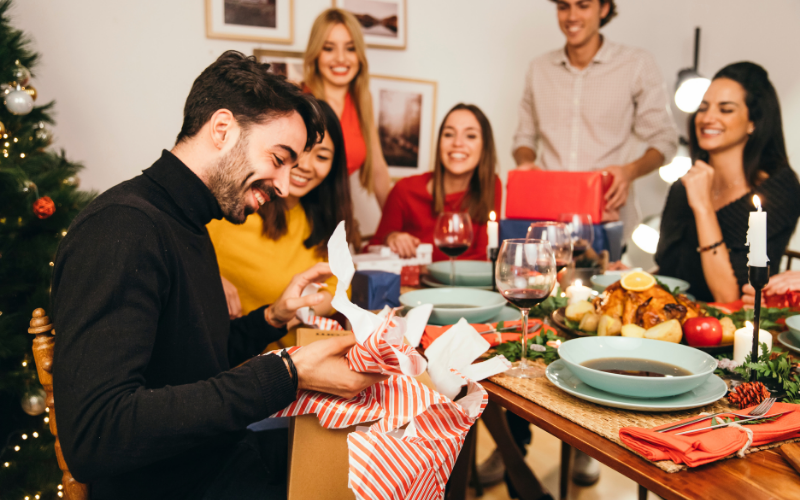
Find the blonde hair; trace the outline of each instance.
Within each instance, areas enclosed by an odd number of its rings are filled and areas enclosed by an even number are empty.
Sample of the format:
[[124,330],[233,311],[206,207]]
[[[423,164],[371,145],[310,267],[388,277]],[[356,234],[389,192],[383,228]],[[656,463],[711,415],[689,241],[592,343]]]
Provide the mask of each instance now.
[[369,90],[369,70],[366,55],[366,47],[359,23],[355,17],[350,13],[341,9],[331,8],[321,13],[316,19],[312,27],[304,58],[304,83],[317,99],[325,100],[324,87],[317,63],[318,58],[330,31],[337,24],[343,24],[348,30],[352,38],[356,54],[360,64],[360,68],[350,85],[350,89],[357,112],[362,134],[366,147],[366,159],[359,173],[360,182],[369,192],[373,192],[373,172],[372,151],[373,147],[371,133],[374,127],[374,121],[371,96]]

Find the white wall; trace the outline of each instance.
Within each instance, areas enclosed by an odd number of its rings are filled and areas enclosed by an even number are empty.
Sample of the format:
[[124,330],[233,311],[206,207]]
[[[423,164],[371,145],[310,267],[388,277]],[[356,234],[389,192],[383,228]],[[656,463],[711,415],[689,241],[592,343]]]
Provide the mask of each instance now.
[[[55,146],[64,148],[71,159],[85,163],[82,187],[103,190],[142,171],[158,157],[161,149],[171,147],[181,124],[183,103],[194,78],[226,48],[249,53],[256,47],[303,51],[313,18],[331,3],[327,0],[295,0],[295,44],[288,46],[206,39],[203,0],[140,0],[136,1],[76,0],[18,0],[12,12],[14,25],[30,34],[43,58],[33,82],[40,94],[39,103],[56,100]],[[408,43],[405,51],[370,49],[368,55],[372,72],[438,81],[437,123],[450,107],[460,101],[475,103],[485,111],[493,125],[503,173],[513,166],[510,148],[527,61],[564,43],[556,23],[554,4],[547,0],[408,0]],[[709,77],[727,63],[748,59],[766,66],[781,98],[790,156],[800,168],[800,77],[794,53],[800,42],[796,26],[800,18],[800,2],[791,0],[618,0],[620,15],[603,30],[610,39],[650,50],[655,55],[668,88],[672,90],[678,69],[692,65],[693,26],[702,26],[700,71]],[[637,182],[644,214],[660,213],[668,187],[655,173]],[[672,106],[676,121],[683,127],[687,116]],[[800,249],[800,237],[795,236],[792,247]]]

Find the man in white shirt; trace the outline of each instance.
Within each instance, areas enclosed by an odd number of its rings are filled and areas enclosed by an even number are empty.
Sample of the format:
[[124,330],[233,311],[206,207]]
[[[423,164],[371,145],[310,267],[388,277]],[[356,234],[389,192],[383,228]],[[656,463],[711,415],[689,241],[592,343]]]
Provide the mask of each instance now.
[[[556,3],[559,25],[566,38],[565,47],[542,55],[531,62],[526,76],[524,92],[519,106],[519,124],[513,140],[513,155],[518,168],[564,171],[607,171],[615,178],[606,196],[607,212],[620,211],[628,236],[638,222],[638,211],[629,196],[630,187],[634,180],[671,161],[677,149],[678,141],[677,131],[670,112],[664,82],[654,58],[643,50],[614,43],[601,35],[599,30],[617,14],[614,0],[550,0]],[[639,155],[642,142],[647,145],[644,154]]]
[[[669,107],[664,82],[654,58],[646,51],[610,42],[600,34],[600,29],[617,14],[615,0],[552,0],[556,5],[559,25],[566,38],[565,46],[536,58],[530,63],[519,108],[519,122],[513,143],[513,155],[518,168],[523,170],[586,171],[603,170],[613,175],[613,182],[606,195],[606,220],[615,220],[617,212],[625,224],[625,239],[629,237],[639,220],[638,207],[628,194],[634,180],[671,161],[677,149],[678,135]],[[584,454],[577,451],[574,465],[573,480],[580,485],[594,484],[599,477],[599,464]],[[531,442],[529,423],[507,411],[508,426],[524,453],[524,445]],[[479,469],[479,477],[485,484],[502,478],[503,466],[496,451]],[[640,155],[642,141],[647,149]],[[514,489],[509,485],[510,494],[515,497]]]

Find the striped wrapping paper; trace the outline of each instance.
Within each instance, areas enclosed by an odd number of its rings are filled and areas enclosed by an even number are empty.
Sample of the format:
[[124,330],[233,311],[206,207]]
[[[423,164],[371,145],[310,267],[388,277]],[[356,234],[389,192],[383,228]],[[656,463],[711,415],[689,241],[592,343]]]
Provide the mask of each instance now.
[[[322,426],[329,429],[339,429],[373,421],[369,427],[360,427],[348,435],[349,461],[350,471],[348,484],[358,499],[437,499],[443,497],[445,485],[468,432],[485,407],[488,397],[481,386],[452,370],[453,374],[459,375],[468,386],[467,396],[455,402],[412,378],[426,369],[425,359],[412,347],[403,343],[403,321],[389,312],[376,332],[367,339],[364,345],[356,344],[347,354],[350,368],[356,371],[389,374],[389,378],[366,389],[354,398],[347,400],[336,396],[310,391],[300,391],[296,401],[272,417],[297,416],[312,413],[316,414]],[[287,350],[291,355],[302,347],[291,347]]]
[[[310,391],[301,391],[297,400],[273,417],[296,416],[311,413],[316,414],[322,426],[331,429],[343,428],[362,423],[375,422],[368,427],[360,427],[348,435],[349,461],[350,474],[348,484],[358,499],[443,499],[445,485],[460,451],[468,431],[482,413],[488,400],[487,394],[480,385],[465,378],[468,385],[468,394],[456,403],[408,376],[394,375],[387,380],[372,386],[351,400]],[[299,348],[290,348],[290,353]],[[399,429],[408,424],[405,430]]]

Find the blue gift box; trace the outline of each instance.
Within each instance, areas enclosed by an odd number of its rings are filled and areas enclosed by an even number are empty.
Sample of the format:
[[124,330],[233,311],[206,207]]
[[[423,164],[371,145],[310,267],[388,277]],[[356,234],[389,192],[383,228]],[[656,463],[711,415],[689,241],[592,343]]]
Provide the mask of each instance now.
[[354,276],[352,281],[351,296],[351,301],[363,309],[370,310],[381,310],[387,305],[391,307],[399,307],[400,286],[401,280],[400,275],[382,271],[368,270],[370,271],[357,271]]

